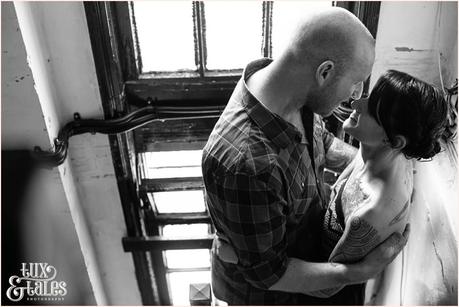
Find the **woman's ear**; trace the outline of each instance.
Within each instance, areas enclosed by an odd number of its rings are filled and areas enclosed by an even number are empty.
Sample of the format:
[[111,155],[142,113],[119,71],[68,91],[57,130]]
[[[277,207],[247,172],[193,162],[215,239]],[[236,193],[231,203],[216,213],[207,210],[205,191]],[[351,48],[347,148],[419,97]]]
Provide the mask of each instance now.
[[394,137],[394,141],[392,143],[392,147],[401,151],[407,144],[407,138],[401,135],[397,135]]
[[326,60],[319,65],[316,71],[316,80],[319,86],[322,86],[328,80],[332,77],[335,72],[335,66],[334,62],[330,60]]

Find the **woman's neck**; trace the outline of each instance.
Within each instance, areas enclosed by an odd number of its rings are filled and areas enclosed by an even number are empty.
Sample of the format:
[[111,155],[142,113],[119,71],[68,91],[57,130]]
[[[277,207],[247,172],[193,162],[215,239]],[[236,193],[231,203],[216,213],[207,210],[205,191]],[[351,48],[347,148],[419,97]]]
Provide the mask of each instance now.
[[400,164],[404,160],[403,156],[400,152],[395,150],[388,145],[384,144],[377,146],[372,146],[361,144],[360,146],[359,153],[363,161],[363,171],[370,173],[373,176],[379,177],[388,175],[388,172],[392,170]]

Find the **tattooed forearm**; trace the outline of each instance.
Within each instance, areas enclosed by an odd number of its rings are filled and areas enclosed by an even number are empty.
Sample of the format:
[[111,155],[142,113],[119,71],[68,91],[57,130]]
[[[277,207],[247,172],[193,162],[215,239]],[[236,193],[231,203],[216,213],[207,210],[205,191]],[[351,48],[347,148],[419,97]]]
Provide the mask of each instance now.
[[354,147],[335,137],[332,143],[326,154],[326,159],[325,166],[331,170],[339,172],[343,171],[346,166],[353,160],[357,152],[357,148]]
[[391,226],[401,221],[405,218],[409,211],[408,209],[409,207],[410,202],[408,201],[407,201],[404,206],[398,214],[390,221],[389,226]]
[[362,258],[380,242],[380,236],[375,228],[362,218],[358,217],[352,217],[350,223],[349,229],[345,229],[344,233],[340,240],[331,254],[329,261],[336,262],[342,262],[347,263],[354,262]]
[[[329,262],[333,265],[340,263],[350,263],[361,259],[380,242],[380,237],[376,229],[365,220],[359,217],[352,217],[348,228],[346,228],[344,233],[329,258]],[[312,296],[324,298],[332,296],[342,289],[344,286],[343,286],[320,290],[309,293]]]

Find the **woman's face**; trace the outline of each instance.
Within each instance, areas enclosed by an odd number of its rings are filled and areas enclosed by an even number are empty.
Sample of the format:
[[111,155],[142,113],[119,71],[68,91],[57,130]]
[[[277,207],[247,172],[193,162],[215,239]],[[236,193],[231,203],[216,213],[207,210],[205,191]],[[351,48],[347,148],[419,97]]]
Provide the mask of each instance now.
[[351,103],[351,106],[354,111],[352,113],[349,118],[344,121],[343,126],[344,131],[352,136],[363,144],[370,145],[380,145],[387,136],[384,130],[368,112],[368,99],[360,99]]

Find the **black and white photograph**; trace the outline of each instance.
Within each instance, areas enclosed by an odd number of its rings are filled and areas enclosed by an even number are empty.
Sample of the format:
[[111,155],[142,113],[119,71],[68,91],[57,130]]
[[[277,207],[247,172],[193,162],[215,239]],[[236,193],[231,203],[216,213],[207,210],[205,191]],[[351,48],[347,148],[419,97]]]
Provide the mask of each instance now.
[[430,305],[457,306],[459,205],[457,126],[458,117],[458,1],[203,0],[140,0],[132,1],[1,1],[1,306],[59,305],[254,306]]

